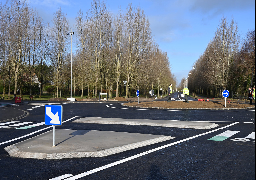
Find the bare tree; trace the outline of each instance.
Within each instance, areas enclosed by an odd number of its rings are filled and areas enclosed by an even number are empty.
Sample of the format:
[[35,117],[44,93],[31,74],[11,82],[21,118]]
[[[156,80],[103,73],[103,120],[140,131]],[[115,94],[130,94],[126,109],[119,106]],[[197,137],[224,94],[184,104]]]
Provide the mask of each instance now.
[[67,38],[68,38],[67,34],[70,30],[69,31],[69,26],[66,18],[64,14],[62,12],[60,7],[56,12],[53,20],[54,26],[51,30],[50,34],[51,38],[51,42],[50,40],[51,46],[51,54],[52,52],[51,60],[53,65],[55,69],[55,78],[56,94],[57,98],[59,97],[58,95],[59,91],[60,81],[62,70],[64,63],[64,57],[65,49],[67,45]]

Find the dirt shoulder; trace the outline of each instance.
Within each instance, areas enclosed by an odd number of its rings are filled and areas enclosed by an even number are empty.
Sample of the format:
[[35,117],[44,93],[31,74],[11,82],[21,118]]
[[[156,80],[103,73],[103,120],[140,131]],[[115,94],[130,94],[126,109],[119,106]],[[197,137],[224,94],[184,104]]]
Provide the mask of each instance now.
[[[125,103],[122,105],[135,107],[150,108],[154,108],[173,109],[209,109],[207,108],[214,109],[225,108],[225,101],[189,101],[188,103],[181,101],[173,101],[169,102],[165,101],[155,101],[151,102],[140,102],[138,105],[138,102],[133,102]],[[245,103],[240,103],[233,101],[227,101],[226,104],[226,108],[233,108],[242,109],[251,108],[255,108],[255,103],[252,105]]]

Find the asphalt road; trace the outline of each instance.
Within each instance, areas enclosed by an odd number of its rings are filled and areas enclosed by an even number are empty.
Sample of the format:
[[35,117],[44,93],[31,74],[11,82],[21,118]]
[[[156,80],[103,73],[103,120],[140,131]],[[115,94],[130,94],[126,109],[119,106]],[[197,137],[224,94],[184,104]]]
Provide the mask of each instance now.
[[[53,160],[28,159],[12,157],[3,149],[7,146],[14,144],[43,133],[49,131],[48,126],[44,125],[44,115],[45,111],[44,104],[24,104],[13,107],[12,106],[0,108],[0,179],[110,179],[211,179],[255,179],[255,110],[179,110],[147,109],[123,107],[121,103],[115,102],[91,103],[75,103],[63,104],[63,121],[74,118],[55,129],[91,130],[123,132],[171,136],[176,138],[170,140],[151,145],[130,150],[120,153],[104,157],[76,158]],[[211,129],[173,128],[137,125],[73,123],[77,119],[86,117],[118,118],[129,119],[172,120],[189,121],[204,121],[215,122],[218,126]]]

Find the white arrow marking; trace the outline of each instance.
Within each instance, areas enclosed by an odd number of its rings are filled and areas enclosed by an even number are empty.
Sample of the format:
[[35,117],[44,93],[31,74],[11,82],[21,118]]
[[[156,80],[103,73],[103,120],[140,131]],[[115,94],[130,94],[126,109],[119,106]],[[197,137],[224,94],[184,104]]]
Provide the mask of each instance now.
[[52,124],[60,124],[58,113],[57,111],[55,115],[51,112],[51,107],[46,107],[46,113],[52,120],[49,122]]
[[245,137],[246,138],[256,139],[255,138],[255,132],[252,132],[252,133]]

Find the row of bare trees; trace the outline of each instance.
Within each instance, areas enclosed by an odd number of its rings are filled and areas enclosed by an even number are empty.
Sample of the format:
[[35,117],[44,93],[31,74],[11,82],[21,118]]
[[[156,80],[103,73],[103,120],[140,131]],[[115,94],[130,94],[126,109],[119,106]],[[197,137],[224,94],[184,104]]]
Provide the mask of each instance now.
[[[82,97],[86,89],[86,95],[97,96],[97,92],[105,90],[109,92],[110,96],[115,92],[115,96],[121,95],[121,87],[126,97],[130,96],[133,91],[138,89],[145,94],[151,89],[158,89],[158,94],[161,87],[166,92],[169,83],[175,84],[174,76],[172,74],[170,68],[169,60],[166,53],[161,51],[152,38],[149,22],[144,13],[140,8],[135,8],[129,5],[126,12],[113,16],[106,8],[105,4],[97,0],[93,0],[90,10],[84,14],[80,9],[76,19],[75,35],[78,40],[76,46],[76,51],[73,56],[73,84],[74,90],[79,90]],[[14,97],[18,93],[40,94],[50,86],[54,87],[56,97],[60,97],[64,94],[70,92],[70,36],[67,35],[71,30],[65,14],[59,8],[56,12],[51,25],[44,23],[41,17],[24,1],[10,0],[4,4],[0,4],[0,81],[0,91],[9,96],[13,91]]]
[[[249,87],[255,86],[255,30],[249,31],[246,39],[242,43],[240,46],[240,38],[238,34],[238,28],[233,19],[229,24],[226,19],[227,18],[222,18],[221,22],[218,28],[212,41],[210,41],[205,51],[195,63],[193,69],[189,73],[188,82],[188,86],[190,91],[215,97],[220,96],[223,90],[227,89],[234,94],[245,94]],[[182,81],[186,83],[186,79]]]
[[85,15],[80,11],[77,18],[77,30],[79,38],[78,51],[76,60],[77,74],[77,83],[80,89],[84,89],[84,86],[88,86],[88,92],[91,88],[96,93],[98,87],[103,87],[111,93],[115,88],[116,97],[118,97],[120,92],[120,87],[125,85],[126,98],[130,94],[131,90],[139,89],[145,92],[155,87],[167,90],[168,83],[175,83],[172,75],[170,69],[168,58],[166,53],[162,52],[154,42],[150,31],[149,22],[146,18],[144,12],[139,8],[134,8],[130,5],[129,5],[125,14],[120,13],[114,17],[107,11],[105,4],[98,1],[94,1],[91,8]]

